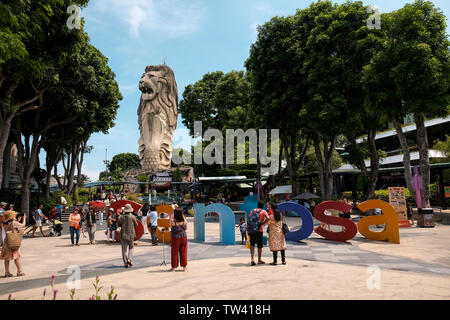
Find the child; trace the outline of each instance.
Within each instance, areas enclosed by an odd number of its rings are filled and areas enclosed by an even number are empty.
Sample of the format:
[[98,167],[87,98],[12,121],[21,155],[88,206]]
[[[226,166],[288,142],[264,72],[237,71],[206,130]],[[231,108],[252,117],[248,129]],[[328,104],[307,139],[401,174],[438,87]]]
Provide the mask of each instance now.
[[244,219],[242,217],[240,220],[240,224],[239,226],[242,238],[241,243],[242,244],[244,244],[244,239],[246,243],[247,237],[247,226]]
[[114,242],[115,240],[115,231],[117,227],[116,226],[116,214],[114,213],[114,209],[110,208],[108,213],[107,224],[107,241],[110,242],[110,241]]

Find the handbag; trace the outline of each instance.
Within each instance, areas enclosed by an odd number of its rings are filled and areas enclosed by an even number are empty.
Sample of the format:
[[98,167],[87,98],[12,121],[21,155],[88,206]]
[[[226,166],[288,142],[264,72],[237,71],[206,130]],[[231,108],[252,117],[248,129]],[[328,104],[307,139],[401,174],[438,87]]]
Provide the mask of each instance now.
[[285,235],[290,232],[288,225],[284,222],[283,221],[282,228],[283,234]]
[[17,250],[20,248],[23,236],[23,231],[19,231],[15,232],[14,229],[11,231],[7,231],[6,233],[7,245],[10,250]]
[[79,230],[80,229],[80,225],[78,222],[75,226],[75,230]]

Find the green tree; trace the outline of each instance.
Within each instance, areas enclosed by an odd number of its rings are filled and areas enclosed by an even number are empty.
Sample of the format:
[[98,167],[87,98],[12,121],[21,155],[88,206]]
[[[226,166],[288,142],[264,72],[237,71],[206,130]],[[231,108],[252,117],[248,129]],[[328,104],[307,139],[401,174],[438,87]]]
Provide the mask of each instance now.
[[130,169],[135,168],[141,168],[140,160],[139,155],[132,153],[121,153],[114,156],[108,168],[112,172],[117,171],[121,171]]
[[67,177],[67,193],[72,192],[75,168],[78,161],[79,175],[81,171],[82,158],[77,158],[88,151],[87,142],[91,134],[95,132],[107,133],[109,128],[114,125],[113,121],[117,113],[118,102],[122,97],[119,91],[117,83],[114,79],[115,75],[107,65],[107,59],[94,47],[90,45],[85,34],[83,38],[84,43],[79,44],[79,50],[75,51],[59,64],[53,66],[56,76],[46,84],[47,89],[40,101],[41,105],[37,110],[27,112],[15,118],[15,141],[18,147],[18,167],[22,185],[21,209],[27,213],[29,204],[29,187],[31,175],[38,164],[38,155],[44,143],[46,135],[60,127],[65,126],[71,128],[64,138],[65,148],[70,151],[67,155],[71,157],[68,161],[69,168]]
[[54,70],[55,65],[59,63],[69,54],[75,50],[77,45],[85,35],[77,30],[72,31],[67,28],[66,23],[68,18],[67,11],[68,6],[74,4],[82,7],[86,5],[89,0],[5,0],[0,3],[0,185],[3,178],[3,157],[14,117],[41,108],[43,95],[57,76]]
[[371,62],[365,69],[365,84],[368,92],[372,92],[372,101],[378,110],[387,114],[393,120],[404,156],[405,178],[408,189],[413,190],[411,183],[410,153],[406,139],[402,129],[403,118],[407,115],[414,114],[417,129],[416,141],[420,156],[420,169],[423,180],[423,188],[421,194],[424,207],[429,207],[429,184],[430,180],[429,149],[427,131],[424,123],[426,116],[447,116],[450,102],[450,64],[449,43],[444,14],[429,1],[417,0],[413,3],[406,5],[401,9],[382,16],[382,24],[383,38],[382,47],[374,56]]

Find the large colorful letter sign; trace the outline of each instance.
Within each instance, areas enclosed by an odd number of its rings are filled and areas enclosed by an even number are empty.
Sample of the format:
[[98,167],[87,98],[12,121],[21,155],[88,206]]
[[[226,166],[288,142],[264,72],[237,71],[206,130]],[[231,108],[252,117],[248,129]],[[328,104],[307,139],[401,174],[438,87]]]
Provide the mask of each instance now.
[[[364,212],[368,210],[378,208],[382,210],[382,215],[365,217],[359,220],[358,225],[358,229],[361,234],[368,239],[373,240],[377,240],[382,241],[386,240],[389,242],[400,244],[400,240],[398,220],[398,215],[394,208],[391,205],[384,201],[378,200],[370,200],[362,203],[358,205],[359,209]],[[369,226],[372,225],[381,225],[386,224],[385,230],[381,232],[370,231]]]
[[235,216],[231,208],[223,204],[214,203],[206,207],[204,204],[194,204],[194,236],[195,240],[201,241],[205,241],[205,215],[210,212],[215,212],[219,214],[220,230],[220,242],[224,244],[235,245]]
[[357,232],[357,228],[354,222],[348,219],[340,217],[330,216],[325,215],[325,210],[329,209],[333,209],[338,210],[344,213],[351,212],[352,206],[348,204],[342,202],[330,201],[325,201],[316,206],[314,213],[314,217],[318,220],[326,224],[333,225],[340,225],[344,227],[346,231],[338,232],[329,231],[320,226],[316,227],[314,231],[328,240],[344,242],[351,239],[355,236]]
[[309,237],[313,231],[314,226],[313,222],[313,218],[309,210],[308,210],[303,206],[297,203],[292,201],[284,202],[278,204],[278,208],[280,212],[292,211],[298,213],[302,220],[302,226],[299,230],[290,232],[285,235],[285,239],[288,241],[298,242],[299,241],[305,239]]

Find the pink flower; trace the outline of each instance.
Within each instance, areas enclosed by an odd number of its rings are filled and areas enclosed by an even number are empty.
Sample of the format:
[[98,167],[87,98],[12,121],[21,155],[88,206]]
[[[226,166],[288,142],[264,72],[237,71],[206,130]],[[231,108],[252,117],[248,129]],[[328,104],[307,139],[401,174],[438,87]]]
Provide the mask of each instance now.
[[8,299],[8,300],[12,300],[12,294],[9,294]]
[[43,295],[44,298],[46,295],[46,288],[44,288]]
[[55,275],[52,275],[51,285],[53,288],[55,280]]
[[113,300],[117,300],[117,296],[118,296],[116,293],[113,299]]
[[58,292],[58,290],[54,290],[53,295],[53,300],[56,300],[56,296]]

